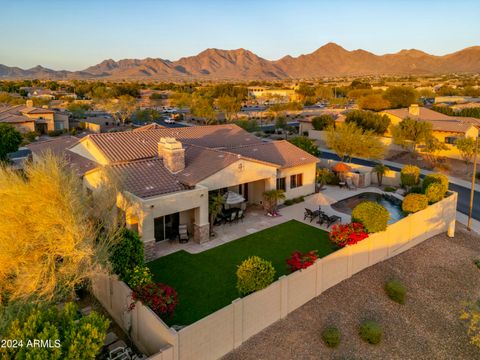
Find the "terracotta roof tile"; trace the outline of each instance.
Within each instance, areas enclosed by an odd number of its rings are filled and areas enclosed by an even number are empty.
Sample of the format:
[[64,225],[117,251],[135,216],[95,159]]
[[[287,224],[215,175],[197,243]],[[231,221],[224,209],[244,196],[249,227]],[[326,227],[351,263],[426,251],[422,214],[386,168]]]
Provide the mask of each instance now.
[[179,181],[176,176],[167,170],[163,165],[162,159],[156,158],[134,161],[110,166],[113,174],[117,176],[125,190],[139,197],[145,198],[180,191],[189,189]]
[[229,151],[244,156],[266,162],[278,165],[282,168],[286,168],[299,165],[319,162],[318,158],[311,155],[287,141],[283,140],[281,141],[276,141],[238,147],[227,150]]
[[226,148],[250,144],[262,143],[258,138],[235,125],[216,125],[212,126],[200,126],[177,128],[170,128],[158,129],[147,131],[125,132],[97,134],[92,134],[87,137],[98,147],[111,162],[127,161],[153,157],[157,155],[159,139],[163,137],[172,137],[186,145],[192,144],[209,148]]

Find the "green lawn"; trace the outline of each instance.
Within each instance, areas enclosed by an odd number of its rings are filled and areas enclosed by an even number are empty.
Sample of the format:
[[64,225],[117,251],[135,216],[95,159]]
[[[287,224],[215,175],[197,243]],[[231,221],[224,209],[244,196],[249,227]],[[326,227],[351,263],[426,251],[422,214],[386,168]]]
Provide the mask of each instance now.
[[154,281],[170,285],[178,291],[179,302],[173,318],[166,320],[168,324],[188,325],[220,309],[239,297],[236,287],[236,267],[245,259],[251,256],[256,255],[271,261],[276,270],[276,278],[289,273],[285,260],[295,250],[306,252],[312,250],[318,250],[319,257],[323,257],[334,251],[334,247],[330,243],[327,232],[300,222],[293,220],[211,249],[198,254],[191,254],[182,250],[160,258],[147,264],[154,275]]

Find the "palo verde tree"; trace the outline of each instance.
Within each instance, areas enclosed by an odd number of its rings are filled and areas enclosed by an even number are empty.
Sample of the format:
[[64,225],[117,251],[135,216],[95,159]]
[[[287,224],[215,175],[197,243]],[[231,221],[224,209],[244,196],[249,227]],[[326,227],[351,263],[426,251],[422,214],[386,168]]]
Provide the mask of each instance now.
[[468,170],[468,166],[473,160],[474,155],[475,153],[476,141],[474,138],[468,137],[463,137],[456,140],[455,144],[461,155],[461,156],[467,167],[467,172]]
[[393,142],[407,149],[413,154],[415,153],[419,144],[426,143],[426,141],[432,137],[432,124],[424,121],[420,121],[410,118],[406,118],[397,125],[392,127]]
[[347,123],[335,129],[332,127],[328,129],[326,139],[327,146],[332,149],[344,162],[354,156],[378,160],[383,158],[386,150],[385,146],[375,134],[373,130],[364,130],[358,127],[355,123],[351,122],[352,123]]
[[116,238],[117,228],[117,221],[112,215],[112,211],[116,204],[116,198],[110,196],[104,201],[102,197],[96,198],[94,202],[84,194],[83,186],[78,174],[61,160],[47,153],[43,158],[27,164],[23,175],[6,166],[0,167],[0,217],[2,221],[2,231],[0,231],[0,297],[4,304],[13,301],[35,302],[65,300],[71,297],[75,288],[89,279],[100,267],[108,265],[108,250]]
[[305,136],[299,136],[289,140],[289,142],[310,154],[314,156],[318,156],[320,152],[319,151],[318,147],[315,143],[315,141]]

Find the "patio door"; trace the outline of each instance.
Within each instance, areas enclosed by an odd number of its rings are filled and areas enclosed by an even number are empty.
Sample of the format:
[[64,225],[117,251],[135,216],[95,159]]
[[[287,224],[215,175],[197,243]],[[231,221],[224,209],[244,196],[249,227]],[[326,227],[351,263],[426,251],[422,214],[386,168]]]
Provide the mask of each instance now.
[[179,223],[179,213],[170,214],[165,216],[159,217],[154,219],[154,227],[155,239],[156,241],[173,240],[177,236]]
[[248,202],[248,183],[244,183],[244,184],[239,185],[238,193],[244,197],[246,202]]

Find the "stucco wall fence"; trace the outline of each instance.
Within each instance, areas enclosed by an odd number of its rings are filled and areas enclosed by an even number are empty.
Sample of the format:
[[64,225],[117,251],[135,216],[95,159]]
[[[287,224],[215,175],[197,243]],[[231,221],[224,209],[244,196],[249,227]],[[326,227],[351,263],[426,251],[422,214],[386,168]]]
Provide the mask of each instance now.
[[249,338],[287,315],[323,292],[364,269],[395,256],[440,233],[447,232],[449,236],[454,236],[457,197],[457,193],[451,193],[448,197],[419,212],[412,214],[393,224],[389,225],[386,231],[373,234],[356,245],[348,246],[318,260],[309,268],[281,277],[265,289],[235,300],[231,304],[204,318],[178,331],[167,327],[163,321],[142,305],[138,303],[131,315],[125,313],[129,291],[126,285],[112,278],[104,279],[97,283],[95,294],[119,324],[123,323],[140,349],[147,349],[149,355],[158,350],[152,359],[185,360],[204,360],[217,359],[238,347]]

